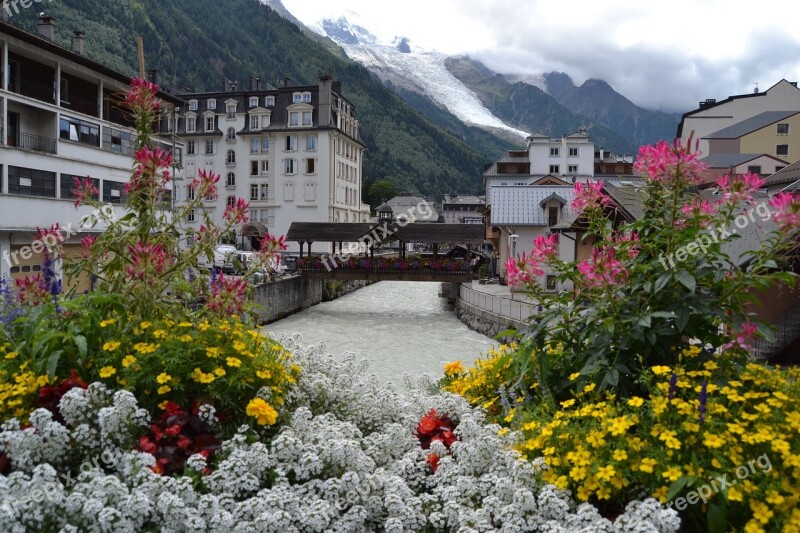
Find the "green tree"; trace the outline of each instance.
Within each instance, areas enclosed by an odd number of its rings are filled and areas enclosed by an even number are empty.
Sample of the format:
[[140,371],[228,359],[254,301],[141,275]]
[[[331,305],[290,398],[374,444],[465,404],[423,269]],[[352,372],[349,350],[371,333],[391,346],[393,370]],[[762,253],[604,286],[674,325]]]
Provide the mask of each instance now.
[[369,187],[368,198],[369,203],[372,209],[374,209],[380,205],[385,201],[390,199],[397,195],[397,189],[394,183],[388,179],[381,179],[376,181]]

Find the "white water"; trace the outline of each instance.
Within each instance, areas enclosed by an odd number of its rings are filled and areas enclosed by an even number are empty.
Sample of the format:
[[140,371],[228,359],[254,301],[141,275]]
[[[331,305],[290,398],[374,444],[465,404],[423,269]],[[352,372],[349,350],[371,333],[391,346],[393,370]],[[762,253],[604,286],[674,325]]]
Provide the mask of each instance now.
[[370,372],[374,372],[382,379],[402,386],[404,372],[419,375],[426,372],[440,377],[444,363],[461,359],[465,366],[497,344],[490,338],[470,330],[456,318],[444,299],[438,297],[439,283],[415,282],[381,282],[366,287],[330,302],[325,302],[266,326],[266,330],[274,334],[302,333],[304,344],[325,342],[328,353],[340,355],[347,351],[355,352],[359,359],[366,358],[370,363]]

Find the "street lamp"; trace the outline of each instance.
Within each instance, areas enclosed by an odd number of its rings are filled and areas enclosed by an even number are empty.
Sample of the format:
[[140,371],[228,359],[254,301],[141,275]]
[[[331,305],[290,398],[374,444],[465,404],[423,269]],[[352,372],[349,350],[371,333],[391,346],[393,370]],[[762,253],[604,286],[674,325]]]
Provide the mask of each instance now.
[[[519,236],[516,234],[510,234],[511,246],[511,257],[512,261],[516,261],[516,246],[517,240]],[[514,285],[510,283],[511,291],[511,295],[513,301],[514,299]]]

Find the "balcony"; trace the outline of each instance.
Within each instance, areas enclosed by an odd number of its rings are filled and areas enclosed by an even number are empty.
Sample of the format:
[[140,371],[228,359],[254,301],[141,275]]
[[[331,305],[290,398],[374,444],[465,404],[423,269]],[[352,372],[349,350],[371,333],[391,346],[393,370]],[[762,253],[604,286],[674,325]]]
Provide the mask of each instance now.
[[5,144],[10,147],[14,147],[22,150],[40,152],[50,154],[56,154],[56,147],[57,143],[56,139],[40,136],[22,132],[9,132],[3,137],[5,133],[3,129],[0,129],[0,136],[5,140]]
[[55,102],[55,92],[52,85],[47,85],[23,79],[19,79],[18,83],[9,83],[9,88],[14,92],[21,95],[52,104]]
[[99,105],[98,104],[97,98],[88,98],[74,94],[70,94],[67,100],[62,99],[61,103],[61,107],[80,113],[98,118]]

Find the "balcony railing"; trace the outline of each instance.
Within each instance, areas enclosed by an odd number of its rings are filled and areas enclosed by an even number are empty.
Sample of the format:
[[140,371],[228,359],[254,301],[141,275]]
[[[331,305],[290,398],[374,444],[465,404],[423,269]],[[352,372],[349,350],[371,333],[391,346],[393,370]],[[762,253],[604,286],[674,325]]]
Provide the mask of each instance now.
[[95,117],[98,116],[99,107],[97,98],[92,99],[74,94],[70,94],[66,99],[64,94],[62,97],[61,106],[74,111]]
[[[4,137],[6,146],[15,147],[23,150],[41,152],[51,154],[56,154],[56,149],[57,143],[56,139],[40,136],[22,132],[9,132]],[[3,136],[5,132],[0,128],[0,136]]]
[[800,336],[800,304],[783,311],[775,318],[769,321],[773,329],[773,337],[770,341],[764,338],[756,338],[753,343],[753,348],[756,355],[763,358],[767,358],[772,356],[779,352]]
[[26,96],[42,101],[50,103],[55,103],[55,92],[53,86],[38,83],[23,79],[20,79],[17,88],[14,92]]

